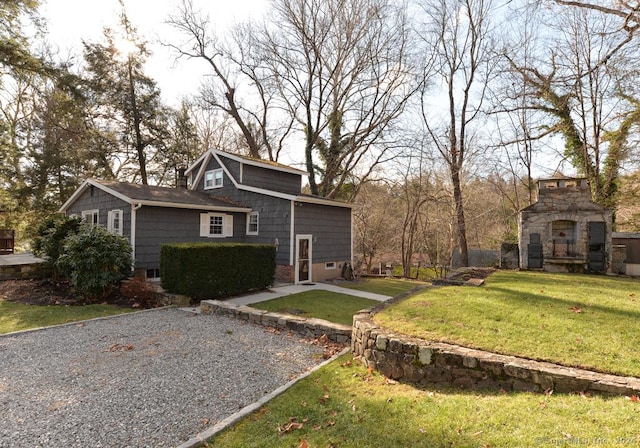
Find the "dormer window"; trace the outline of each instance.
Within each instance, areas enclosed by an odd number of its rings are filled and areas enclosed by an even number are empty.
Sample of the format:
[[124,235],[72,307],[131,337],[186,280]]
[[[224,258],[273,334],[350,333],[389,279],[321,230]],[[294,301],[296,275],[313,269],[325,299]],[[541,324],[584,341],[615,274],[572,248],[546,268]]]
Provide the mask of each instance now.
[[223,186],[223,171],[221,168],[213,170],[206,171],[204,177],[204,189],[210,189],[219,188]]

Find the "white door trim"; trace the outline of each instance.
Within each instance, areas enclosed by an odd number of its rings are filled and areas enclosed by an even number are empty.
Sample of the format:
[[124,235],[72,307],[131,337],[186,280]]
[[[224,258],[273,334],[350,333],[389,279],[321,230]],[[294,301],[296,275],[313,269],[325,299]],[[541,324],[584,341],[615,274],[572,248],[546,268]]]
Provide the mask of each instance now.
[[[302,234],[300,235],[296,235],[295,256],[295,275],[294,280],[295,284],[306,282],[311,282],[313,278],[312,275],[312,244],[313,240],[312,235],[306,234]],[[304,259],[300,259],[300,245],[302,240],[308,240],[308,258]],[[306,261],[306,268],[308,272],[305,277],[305,273],[301,271],[301,265],[302,267]],[[301,273],[303,274],[301,279]]]

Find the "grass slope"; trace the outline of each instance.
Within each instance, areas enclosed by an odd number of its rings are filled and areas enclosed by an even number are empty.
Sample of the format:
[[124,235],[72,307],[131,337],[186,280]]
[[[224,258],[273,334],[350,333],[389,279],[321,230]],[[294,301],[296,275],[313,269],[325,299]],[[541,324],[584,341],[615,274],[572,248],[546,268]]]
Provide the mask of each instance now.
[[379,302],[373,300],[321,290],[312,290],[301,293],[290,295],[266,301],[256,303],[249,306],[271,312],[286,313],[298,315],[306,317],[312,317],[346,325],[352,325],[353,316],[357,311],[374,306]]
[[640,280],[613,277],[529,272],[499,271],[490,276],[483,287],[444,287],[428,289],[376,315],[375,322],[398,332],[425,339],[453,343],[500,353],[514,355],[617,374],[640,376],[640,359],[637,355],[637,349],[640,345],[640,329],[637,324],[640,317]]
[[360,278],[356,281],[350,281],[340,282],[338,286],[345,288],[385,295],[393,297],[410,290],[418,286],[424,285],[425,283],[416,281],[382,278]]
[[134,311],[136,310],[105,305],[61,306],[57,305],[47,306],[30,305],[12,302],[0,299],[0,334],[29,329],[78,321],[99,317],[114,315]]
[[297,384],[253,414],[211,440],[209,446],[232,448],[331,447],[349,448],[426,447],[508,447],[585,445],[590,446],[624,446],[638,443],[637,421],[640,416],[640,403],[620,397],[612,398],[522,393],[469,392],[456,389],[421,389],[408,385],[391,382],[374,372],[370,372],[358,362],[345,355]]

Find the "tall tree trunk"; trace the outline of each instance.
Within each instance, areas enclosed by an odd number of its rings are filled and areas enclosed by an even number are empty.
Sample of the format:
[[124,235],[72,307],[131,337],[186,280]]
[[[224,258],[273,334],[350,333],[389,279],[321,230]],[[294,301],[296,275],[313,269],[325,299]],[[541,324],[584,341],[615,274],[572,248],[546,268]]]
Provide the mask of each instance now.
[[451,176],[452,180],[457,222],[458,243],[460,250],[460,261],[462,266],[469,266],[468,247],[466,233],[466,227],[460,178],[459,175],[459,169],[456,167],[452,167]]
[[133,78],[133,74],[131,57],[128,58],[128,71],[129,91],[134,124],[135,140],[135,145],[140,171],[142,185],[148,185],[148,181],[146,167],[145,147],[142,136],[141,129],[141,123],[140,112],[137,106],[135,87]]

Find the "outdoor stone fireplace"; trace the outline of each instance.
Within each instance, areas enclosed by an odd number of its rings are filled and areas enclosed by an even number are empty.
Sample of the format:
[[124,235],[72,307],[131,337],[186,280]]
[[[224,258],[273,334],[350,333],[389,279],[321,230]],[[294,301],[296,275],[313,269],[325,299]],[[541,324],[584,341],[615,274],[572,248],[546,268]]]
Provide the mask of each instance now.
[[521,211],[519,217],[519,231],[520,267],[524,269],[542,269],[547,271],[564,272],[606,272],[610,269],[612,248],[611,237],[612,211],[592,201],[590,189],[586,179],[558,177],[538,180],[538,201]]

